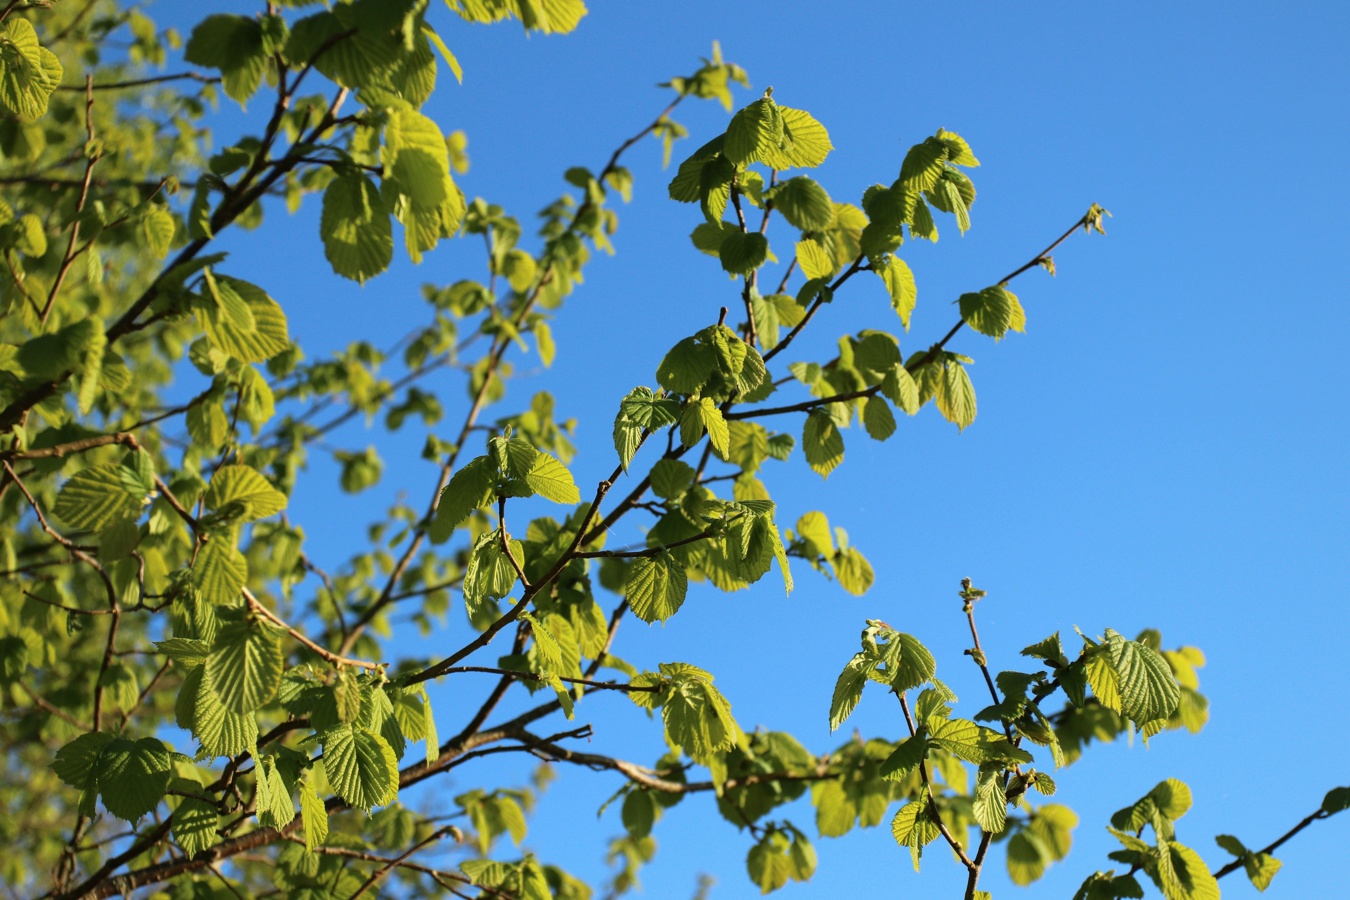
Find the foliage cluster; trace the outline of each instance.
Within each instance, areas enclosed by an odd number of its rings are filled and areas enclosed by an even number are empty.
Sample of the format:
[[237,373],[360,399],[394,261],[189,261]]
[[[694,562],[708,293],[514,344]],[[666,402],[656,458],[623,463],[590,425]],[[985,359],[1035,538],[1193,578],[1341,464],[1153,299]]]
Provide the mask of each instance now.
[[[767,94],[737,109],[724,130],[678,163],[668,196],[697,208],[691,240],[735,286],[732,305],[692,336],[674,336],[649,385],[616,390],[613,473],[585,492],[570,473],[572,428],[546,393],[491,419],[513,373],[511,349],[553,362],[551,327],[596,250],[607,252],[634,177],[620,159],[649,135],[671,149],[687,133],[671,113],[690,98],[732,103],[747,74],[715,51],[692,75],[669,80],[670,103],[597,169],[569,169],[566,192],[543,208],[536,240],[501,206],[463,194],[468,140],[420,112],[441,78],[461,72],[425,0],[273,1],[255,15],[211,14],[182,43],[135,8],[91,0],[57,5],[11,2],[0,13],[0,468],[0,660],[4,881],[32,895],[107,897],[147,889],[168,897],[400,895],[586,899],[593,891],[554,861],[513,854],[542,785],[480,787],[457,796],[451,819],[416,813],[408,789],[490,753],[515,752],[622,776],[610,895],[633,888],[664,810],[700,792],[748,839],[747,875],[764,893],[813,876],[817,858],[802,811],[823,838],[886,822],[917,868],[925,847],[940,840],[966,870],[973,898],[991,845],[1003,842],[1012,881],[1028,885],[1068,854],[1077,817],[1054,796],[1054,772],[1100,741],[1204,726],[1196,648],[1167,649],[1153,630],[1129,639],[1109,628],[1068,648],[1057,632],[1023,651],[1027,671],[991,671],[975,625],[979,589],[963,582],[962,605],[989,697],[964,718],[921,641],[881,621],[869,621],[837,681],[828,717],[839,728],[875,683],[897,699],[902,737],[853,737],[820,754],[781,731],[744,732],[710,671],[682,660],[639,672],[615,652],[622,620],[662,622],[679,613],[692,582],[736,592],[777,571],[791,592],[793,560],[859,595],[874,581],[871,563],[821,511],[781,528],[769,488],[796,447],[823,477],[842,464],[850,426],[881,442],[927,405],[962,430],[977,416],[968,356],[947,348],[963,327],[996,340],[1023,329],[1027,313],[1009,286],[1078,230],[1101,231],[1105,211],[1094,205],[1051,245],[992,285],[962,295],[951,331],[918,350],[881,328],[841,337],[830,359],[788,361],[784,353],[835,297],[873,277],[907,332],[918,289],[899,251],[906,241],[937,240],[939,220],[969,229],[977,159],[960,135],[940,129],[905,153],[896,178],[839,203],[809,174],[833,149],[824,124]],[[358,339],[335,353],[310,357],[290,338],[285,307],[214,243],[227,228],[248,229],[319,194],[322,249],[337,276],[365,282],[390,267],[398,232],[412,262],[461,235],[485,245],[485,276],[425,287],[426,323],[388,352]],[[330,447],[323,439],[359,415],[392,431],[419,426],[440,476],[424,509],[397,502],[345,564],[330,572],[313,563],[287,505],[313,453],[332,453],[344,492],[362,492],[383,474],[376,451]],[[1219,877],[1241,868],[1263,889],[1280,863],[1228,835],[1218,840],[1236,859],[1213,873],[1174,828],[1191,803],[1186,785],[1169,779],[1112,818],[1121,869],[1092,874],[1080,898],[1142,897],[1141,872],[1169,898],[1214,898]],[[604,691],[626,694],[630,716],[661,728],[669,752],[645,765],[578,748],[593,730],[576,719]],[[567,33],[586,14],[581,0],[450,0],[447,21],[516,21],[532,32]],[[488,672],[496,685],[482,706],[431,708],[428,681]],[[221,95],[255,114],[241,139],[212,153],[208,123]],[[458,648],[433,659],[408,654],[393,627],[395,611]],[[561,508],[511,529],[506,515],[534,496]],[[528,712],[494,721],[503,696],[544,691]],[[642,546],[609,547],[617,525],[645,517]],[[438,395],[427,375],[462,372],[468,398]],[[1350,804],[1340,788],[1296,830]],[[190,71],[154,74],[179,49]]]

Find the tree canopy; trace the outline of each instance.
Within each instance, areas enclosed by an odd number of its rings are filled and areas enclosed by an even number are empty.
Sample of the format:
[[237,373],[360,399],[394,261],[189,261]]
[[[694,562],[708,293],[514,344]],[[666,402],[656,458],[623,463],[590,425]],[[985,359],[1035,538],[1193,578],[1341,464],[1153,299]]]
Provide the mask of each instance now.
[[[970,229],[978,157],[959,133],[935,128],[859,195],[839,201],[811,174],[834,149],[827,125],[786,97],[747,94],[748,75],[719,50],[668,83],[652,111],[629,115],[608,159],[566,171],[564,190],[529,219],[465,191],[469,137],[422,112],[438,83],[462,75],[443,20],[566,35],[587,13],[580,0],[278,2],[206,16],[184,37],[113,1],[8,4],[0,15],[0,531],[1,840],[0,874],[18,896],[472,896],[572,900],[634,889],[664,812],[680,802],[713,805],[745,846],[747,878],[765,894],[814,875],[817,840],[888,825],[898,847],[886,866],[954,859],[973,899],[992,859],[1025,885],[1068,856],[1078,816],[1056,796],[1055,772],[1103,741],[1202,729],[1208,718],[1197,647],[1167,643],[1157,631],[1053,633],[1027,648],[984,648],[975,615],[984,593],[967,578],[957,587],[971,657],[988,694],[957,699],[921,638],[877,619],[861,620],[858,644],[839,648],[828,722],[839,730],[863,701],[893,709],[893,729],[810,749],[788,732],[741,726],[709,660],[667,660],[644,670],[624,660],[623,622],[663,623],[710,591],[787,591],[810,577],[860,596],[874,584],[874,565],[827,510],[781,522],[772,492],[798,457],[823,479],[845,462],[846,443],[891,440],[913,415],[936,415],[963,431],[977,420],[971,355],[1023,331],[1029,314],[1011,285],[1029,273],[1053,272],[1060,246],[1105,228],[1107,211],[1092,203],[997,279],[959,294],[945,333],[909,338],[918,293],[906,246]],[[548,393],[507,395],[523,359],[548,367],[558,353],[551,324],[566,313],[596,252],[613,253],[620,212],[637,180],[665,181],[669,201],[687,205],[689,229],[670,244],[702,252],[715,293],[697,332],[672,334],[644,384],[594,383],[613,403],[612,456],[588,463],[605,477],[579,484],[573,421]],[[376,283],[398,255],[419,264],[450,240],[482,245],[479,268],[424,287],[422,323],[391,349],[371,345],[354,322],[347,347],[300,348],[286,317],[305,296],[274,296],[220,238],[317,203],[319,241],[334,278]],[[1079,897],[1216,898],[1219,878],[1240,870],[1262,890],[1280,868],[1274,850],[1219,836],[1232,860],[1212,870],[1175,824],[1192,805],[1187,785],[1168,778],[1110,819],[1120,849],[1082,884]],[[344,424],[363,417],[383,434],[412,433],[439,474],[422,497],[398,499],[374,524],[350,523],[350,554],[336,567],[314,561],[290,504],[317,454],[332,457],[340,490],[356,495],[382,479],[381,454],[328,443]],[[612,877],[596,886],[523,849],[531,813],[553,775],[613,778],[622,835],[609,843]],[[866,290],[887,299],[872,328],[840,336],[825,358],[798,359],[796,341],[829,305]],[[483,757],[515,753],[542,761],[532,782],[497,785],[472,774]],[[666,744],[658,759],[628,760],[607,749],[609,729],[652,728]],[[675,117],[685,105],[712,100],[730,113],[722,133],[694,136]],[[671,164],[665,175],[628,169],[626,151],[654,138]],[[472,785],[436,813],[416,801],[451,773]],[[1291,834],[1350,805],[1350,788],[1336,788]],[[435,687],[486,674],[494,685],[482,696]]]

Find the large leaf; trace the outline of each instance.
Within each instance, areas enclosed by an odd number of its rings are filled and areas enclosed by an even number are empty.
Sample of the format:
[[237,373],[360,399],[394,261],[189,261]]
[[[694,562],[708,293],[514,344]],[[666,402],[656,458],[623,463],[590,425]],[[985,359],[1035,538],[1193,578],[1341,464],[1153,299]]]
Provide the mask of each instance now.
[[272,699],[280,683],[283,666],[283,655],[280,643],[272,629],[256,621],[244,621],[223,626],[218,633],[206,665],[206,678],[226,709],[242,715],[253,714]]
[[830,711],[830,730],[835,730],[845,721],[856,707],[861,698],[862,691],[868,680],[868,673],[873,666],[862,653],[855,655],[846,666],[837,680],[832,697]]
[[207,17],[194,28],[183,55],[188,62],[221,70],[225,94],[243,105],[258,89],[269,59],[264,43],[264,30],[258,19],[244,16],[219,14]]
[[191,691],[192,705],[191,730],[200,742],[202,752],[211,757],[227,756],[232,757],[250,748],[256,743],[258,731],[255,713],[239,713],[227,708],[218,694],[205,677],[205,666],[192,670],[184,680],[180,696]]
[[803,449],[808,463],[813,470],[825,477],[844,460],[844,441],[837,426],[829,415],[819,410],[813,410],[807,417],[803,432]]
[[525,476],[526,483],[538,494],[554,502],[564,504],[574,504],[580,501],[579,491],[570,472],[562,463],[548,453],[539,452]]
[[211,343],[223,352],[242,362],[259,362],[266,361],[289,347],[287,321],[280,305],[256,285],[224,276],[212,276],[208,271],[206,280],[210,295],[202,300],[198,307],[203,326]]
[[911,316],[916,304],[917,296],[917,289],[914,277],[909,267],[902,259],[888,254],[874,263],[873,268],[885,284],[893,307],[900,318],[905,330],[909,329]]
[[395,179],[401,191],[413,198],[419,206],[430,208],[437,207],[448,199],[452,186],[450,179],[448,149],[443,135],[435,122],[418,112],[411,110],[399,110],[391,115],[385,127],[383,158],[386,177]]
[[204,498],[205,506],[213,511],[232,511],[245,521],[254,521],[274,515],[286,507],[288,498],[252,467],[240,463],[220,467],[212,478]]
[[783,136],[780,144],[763,152],[760,158],[763,163],[773,169],[782,170],[795,167],[809,168],[821,165],[833,147],[825,127],[805,111],[779,105],[777,109],[782,118]]
[[485,504],[491,499],[497,476],[496,468],[487,456],[480,456],[472,460],[456,472],[440,495],[435,516],[435,527],[446,536],[476,509]]
[[324,246],[325,255],[336,274],[362,282],[384,271],[392,260],[393,244],[391,220],[373,181],[363,174],[353,173],[334,178],[324,193],[320,223],[320,233]]
[[773,205],[791,225],[804,231],[819,231],[829,228],[835,222],[835,209],[829,195],[815,180],[805,176],[799,176],[788,180],[776,187],[772,194]]
[[105,464],[80,471],[66,482],[59,491],[53,511],[57,517],[74,528],[93,530],[100,530],[114,521],[139,515],[141,497],[131,492],[122,473],[122,466],[115,464]]
[[182,799],[174,813],[172,823],[172,834],[181,849],[190,858],[222,841],[218,831],[220,815],[218,809],[211,803],[195,797]]
[[1176,708],[1180,699],[1180,689],[1164,657],[1143,643],[1127,640],[1109,628],[1106,633],[1106,645],[1111,665],[1117,675],[1117,686],[1121,700],[1121,712],[1137,724],[1168,718]]
[[1021,332],[1025,329],[1025,314],[1017,297],[1002,286],[993,286],[974,293],[965,293],[959,299],[961,317],[975,330],[998,339],[1002,337],[1010,330]]
[[248,561],[231,542],[227,532],[215,532],[198,553],[191,571],[192,579],[203,599],[212,604],[220,606],[233,605],[238,599],[248,577]]
[[375,807],[391,802],[398,794],[398,776],[397,759],[391,747],[380,735],[356,726],[345,725],[325,732],[322,736],[323,757],[326,774],[334,790],[351,806],[367,811]]
[[0,28],[0,103],[13,114],[33,119],[46,115],[49,97],[59,84],[63,75],[63,69],[55,54],[39,45],[35,29],[28,20],[19,16],[10,16]]
[[976,399],[972,383],[962,364],[955,360],[949,360],[941,365],[936,382],[935,402],[942,415],[961,430],[970,425],[976,417],[977,409]]
[[684,566],[670,554],[664,552],[655,556],[638,558],[630,567],[625,588],[625,595],[634,613],[645,622],[664,621],[674,615],[684,602],[687,590],[687,578]]
[[162,743],[155,738],[143,738],[135,742],[121,737],[109,743],[102,753],[99,780],[100,793],[105,807],[117,817],[133,822],[155,808],[164,797],[171,773],[171,756]]

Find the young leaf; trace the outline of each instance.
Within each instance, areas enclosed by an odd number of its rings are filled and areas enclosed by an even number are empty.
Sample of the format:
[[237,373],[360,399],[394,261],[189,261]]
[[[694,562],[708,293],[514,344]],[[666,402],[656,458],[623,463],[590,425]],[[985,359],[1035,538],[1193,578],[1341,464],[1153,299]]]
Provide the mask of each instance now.
[[564,504],[577,504],[580,500],[579,492],[571,474],[563,464],[547,453],[539,452],[524,479],[536,493],[554,502]]
[[322,799],[318,797],[315,788],[307,776],[298,785],[304,838],[306,850],[312,853],[317,848],[323,845],[326,840],[328,832],[328,820],[326,807]]
[[963,294],[959,299],[961,317],[975,330],[1000,340],[1009,330],[1023,332],[1025,327],[1025,313],[1017,297],[1002,286],[993,286],[974,293]]
[[1109,628],[1106,634],[1110,663],[1116,674],[1121,700],[1121,712],[1138,725],[1170,716],[1176,709],[1180,699],[1180,689],[1165,659],[1155,650],[1139,642],[1127,640]]
[[355,173],[340,176],[331,182],[324,193],[320,223],[320,231],[325,254],[335,273],[361,283],[387,269],[392,259],[393,245],[391,221],[373,181],[363,174]]
[[441,494],[436,512],[436,525],[447,535],[467,518],[472,511],[484,505],[490,501],[497,477],[496,468],[487,456],[478,456],[463,466],[451,479]]
[[914,277],[908,265],[901,258],[887,254],[873,264],[874,270],[883,281],[890,297],[892,305],[901,320],[903,326],[908,332],[912,313],[917,303],[917,289]]
[[674,615],[683,603],[687,592],[687,579],[684,566],[666,551],[654,556],[637,558],[629,570],[625,594],[634,613],[645,622],[664,621]]
[[811,411],[806,420],[803,433],[803,449],[808,463],[813,470],[825,477],[842,462],[844,454],[844,442],[837,426],[828,414],[818,409]]
[[204,497],[206,507],[214,511],[233,511],[244,521],[254,521],[275,515],[287,506],[287,498],[254,469],[247,465],[235,464],[221,467],[212,478]]

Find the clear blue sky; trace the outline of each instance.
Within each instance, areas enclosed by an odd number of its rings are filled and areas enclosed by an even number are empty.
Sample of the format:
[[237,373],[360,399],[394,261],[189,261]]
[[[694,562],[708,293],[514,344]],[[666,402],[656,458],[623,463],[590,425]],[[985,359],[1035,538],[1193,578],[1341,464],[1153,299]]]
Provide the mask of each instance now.
[[[884,445],[849,431],[845,464],[824,483],[799,458],[769,474],[783,525],[816,508],[848,530],[876,567],[876,587],[858,600],[797,565],[798,590],[786,601],[773,578],[734,596],[699,590],[665,628],[624,623],[617,652],[641,666],[680,659],[714,670],[742,726],[790,730],[819,753],[845,739],[827,732],[828,696],[866,618],[881,618],[927,642],[970,716],[983,704],[955,591],[963,575],[992,592],[977,612],[993,668],[1025,668],[1016,651],[1053,631],[1161,628],[1166,645],[1199,644],[1210,661],[1201,674],[1213,718],[1203,733],[1099,748],[1059,775],[1060,799],[1081,814],[1072,854],[1029,894],[1065,897],[1116,848],[1105,819],[1169,775],[1190,783],[1197,801],[1178,833],[1215,867],[1228,859],[1211,838],[1226,831],[1260,847],[1317,807],[1326,788],[1350,781],[1344,584],[1350,582],[1345,341],[1350,325],[1344,294],[1348,144],[1345,55],[1350,9],[1339,3],[1118,4],[598,2],[573,36],[528,39],[515,26],[468,27],[439,7],[430,15],[466,70],[462,87],[445,76],[427,110],[446,130],[465,129],[474,166],[461,184],[528,221],[560,190],[565,167],[597,167],[667,101],[655,83],[693,70],[714,39],[753,79],[743,104],[771,85],[779,102],[808,110],[828,127],[836,149],[817,175],[836,200],[857,201],[866,185],[894,180],[906,147],[942,126],[965,136],[981,159],[971,233],[902,249],[919,282],[919,304],[905,352],[928,346],[955,320],[951,301],[1027,261],[1095,201],[1112,211],[1107,237],[1074,237],[1056,253],[1058,277],[1033,271],[1014,285],[1028,312],[1027,332],[998,343],[966,332],[952,346],[973,356],[980,417],[963,435],[927,408]],[[546,388],[579,423],[576,480],[591,485],[614,466],[609,430],[619,397],[636,384],[650,384],[664,350],[735,302],[734,286],[686,241],[698,211],[667,200],[656,142],[634,149],[635,201],[621,213],[616,258],[598,260],[555,324],[558,363],[513,386],[512,404]],[[278,297],[311,356],[361,337],[387,346],[420,320],[419,285],[482,277],[480,246],[461,241],[359,288],[326,273],[313,203],[293,221],[274,212],[262,231],[229,239],[242,273]],[[396,491],[420,506],[435,480],[414,438],[392,440],[356,425],[338,436],[341,446],[380,445],[386,480],[358,498],[339,496],[322,464],[291,507],[319,561],[336,566]],[[643,876],[646,898],[687,898],[701,870],[717,877],[716,898],[752,896],[743,861],[752,839],[715,817],[707,796],[688,799],[658,826],[659,855]],[[816,843],[821,867],[812,883],[787,887],[781,897],[850,897],[878,889],[957,897],[963,873],[936,844],[918,877],[885,828]],[[621,831],[616,808],[592,824],[619,777],[565,768],[534,819],[526,847],[594,881],[603,876],[604,841]],[[1317,824],[1278,854],[1287,864],[1265,896],[1295,898],[1336,894],[1350,818]],[[878,282],[850,285],[786,357],[825,360],[837,336],[870,326],[900,331]],[[577,714],[596,726],[593,748],[650,764],[661,751],[660,732],[619,696],[591,695]],[[488,764],[441,781],[414,803],[431,808],[486,777],[523,778],[523,766]],[[460,679],[437,694],[441,733],[456,730],[487,682]],[[882,695],[868,695],[848,727],[898,739],[905,727]],[[675,150],[676,161],[726,126],[722,108],[706,103],[679,110],[693,137]],[[444,379],[447,439],[464,414],[463,393]],[[188,26],[208,4],[165,4],[156,14]],[[1010,897],[1000,851],[983,887]],[[1256,896],[1239,873],[1222,882],[1227,897]],[[776,812],[815,834],[810,807]],[[435,647],[463,643],[459,611]]]

